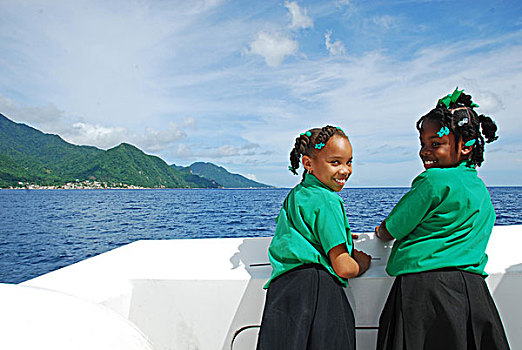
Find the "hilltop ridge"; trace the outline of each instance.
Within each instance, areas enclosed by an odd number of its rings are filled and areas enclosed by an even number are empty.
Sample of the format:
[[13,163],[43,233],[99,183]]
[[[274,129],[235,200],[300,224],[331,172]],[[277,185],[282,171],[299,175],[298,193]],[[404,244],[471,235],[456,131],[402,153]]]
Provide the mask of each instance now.
[[[271,187],[245,178],[237,174],[231,174],[223,168],[210,163],[212,169],[219,169],[218,173],[214,174],[210,171],[202,171],[202,175],[190,167],[169,166],[165,161],[156,156],[146,154],[135,146],[128,143],[122,143],[108,150],[104,150],[91,146],[79,146],[67,142],[57,135],[48,134],[24,124],[14,122],[0,113],[0,187],[19,187],[27,184],[49,186],[62,186],[69,183],[94,182],[105,184],[101,187],[112,187],[133,186],[144,188],[207,188],[230,187]],[[229,179],[226,174],[230,174],[237,181],[221,183],[215,179]]]

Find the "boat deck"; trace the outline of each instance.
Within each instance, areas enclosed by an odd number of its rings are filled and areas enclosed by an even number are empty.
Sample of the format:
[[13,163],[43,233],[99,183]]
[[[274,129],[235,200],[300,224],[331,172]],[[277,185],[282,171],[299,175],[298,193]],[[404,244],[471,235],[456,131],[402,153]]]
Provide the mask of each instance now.
[[[223,238],[225,239],[151,240],[139,241],[22,283],[21,285],[48,289],[70,295],[106,307],[127,319],[139,328],[157,350],[176,349],[254,349],[265,297],[263,286],[271,272],[267,254],[270,238]],[[499,309],[512,349],[522,349],[522,324],[519,320],[522,306],[518,299],[522,286],[522,256],[519,252],[522,242],[522,225],[512,226],[495,226],[488,248],[489,262],[487,266],[488,277],[487,282]],[[362,276],[350,281],[350,286],[344,290],[355,312],[357,329],[357,346],[359,350],[374,349],[379,315],[393,280],[384,270],[391,245],[375,238],[373,233],[362,233],[356,243],[357,248],[369,253],[375,258],[370,269]]]

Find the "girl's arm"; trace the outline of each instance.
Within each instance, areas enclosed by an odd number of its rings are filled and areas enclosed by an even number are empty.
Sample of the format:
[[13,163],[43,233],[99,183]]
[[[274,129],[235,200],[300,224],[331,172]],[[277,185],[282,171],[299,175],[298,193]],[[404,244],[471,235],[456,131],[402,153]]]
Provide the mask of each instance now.
[[345,244],[341,244],[332,248],[328,253],[332,266],[336,274],[345,279],[357,277],[366,271],[369,267],[371,259],[370,255],[354,249],[354,257],[351,257],[348,252]]
[[386,226],[385,219],[381,224],[375,228],[375,233],[376,237],[386,241],[392,240],[394,239],[387,229]]

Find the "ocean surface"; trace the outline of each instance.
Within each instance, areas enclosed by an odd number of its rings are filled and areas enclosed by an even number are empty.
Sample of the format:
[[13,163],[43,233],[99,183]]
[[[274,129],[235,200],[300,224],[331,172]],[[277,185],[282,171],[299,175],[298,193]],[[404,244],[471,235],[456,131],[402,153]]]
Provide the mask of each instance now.
[[[138,240],[149,239],[174,239],[271,236],[275,229],[275,219],[286,196],[290,189],[153,189],[147,190],[0,190],[0,283],[18,283]],[[353,233],[373,231],[407,190],[407,188],[348,188],[339,193],[345,202],[348,217]],[[522,187],[492,187],[490,191],[497,216],[496,225],[522,224]]]

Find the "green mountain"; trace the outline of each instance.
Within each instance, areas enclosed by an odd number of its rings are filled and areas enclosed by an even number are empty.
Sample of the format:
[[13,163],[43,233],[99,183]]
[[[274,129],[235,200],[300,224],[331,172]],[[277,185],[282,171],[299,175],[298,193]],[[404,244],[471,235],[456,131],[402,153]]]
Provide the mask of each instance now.
[[147,155],[136,147],[125,143],[123,143],[113,148],[108,150],[92,160],[90,167],[84,170],[79,174],[79,178],[91,179],[108,183],[119,183],[132,184],[137,186],[146,187],[187,188],[196,187],[218,187],[218,185],[208,180],[202,178],[196,179],[172,168],[160,158],[155,156]]
[[229,172],[224,168],[211,163],[200,162],[196,162],[189,166],[192,173],[200,176],[207,179],[212,180],[226,188],[260,188],[273,187],[268,185],[251,180],[241,175],[237,174],[233,174]]
[[199,187],[212,188],[219,187],[217,183],[190,173],[186,170],[180,171],[171,167],[158,157],[147,155],[134,146],[124,143],[106,151],[90,146],[79,146],[68,143],[56,135],[47,134],[26,125],[13,122],[0,113],[0,187],[16,186],[20,182],[27,182],[43,185],[61,185],[69,182],[89,180],[102,182],[106,182],[109,186],[119,183],[145,187],[161,187],[176,188]]
[[0,113],[0,186],[4,187],[19,181],[29,181],[42,184],[52,184],[73,181],[78,169],[83,167],[104,151],[91,146],[77,146],[68,143],[56,135],[47,134],[23,124],[14,123]]
[[[178,172],[180,172],[185,180],[199,185],[199,186],[196,187],[213,187],[211,188],[219,187],[223,187],[223,186],[215,181],[216,180],[206,178],[192,173],[190,167],[176,166],[178,165],[173,164],[169,166],[171,167]],[[211,186],[206,184],[209,182],[213,185]]]

